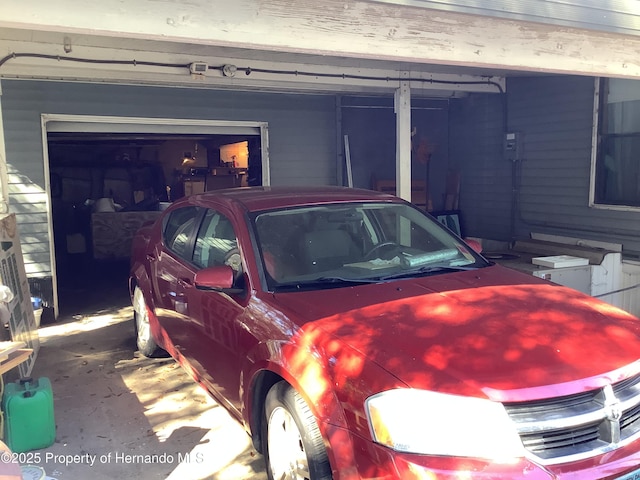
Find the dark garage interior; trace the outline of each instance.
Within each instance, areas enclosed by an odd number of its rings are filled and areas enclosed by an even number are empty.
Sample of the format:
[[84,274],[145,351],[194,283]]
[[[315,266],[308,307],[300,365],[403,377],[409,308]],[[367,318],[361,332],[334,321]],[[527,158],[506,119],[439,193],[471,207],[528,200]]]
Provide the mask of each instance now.
[[[135,231],[146,222],[153,221],[166,204],[183,196],[218,189],[261,184],[260,136],[242,135],[165,135],[50,133],[48,137],[49,166],[59,307],[60,315],[70,314],[103,298],[108,303],[108,295],[126,293],[130,242]],[[42,323],[53,321],[52,312],[45,308]]]

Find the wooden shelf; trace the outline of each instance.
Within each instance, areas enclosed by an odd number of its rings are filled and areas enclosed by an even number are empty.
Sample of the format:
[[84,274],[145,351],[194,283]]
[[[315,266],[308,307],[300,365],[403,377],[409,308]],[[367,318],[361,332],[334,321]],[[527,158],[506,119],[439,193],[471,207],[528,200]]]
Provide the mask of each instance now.
[[0,375],[5,373],[27,360],[33,352],[33,349],[25,348],[25,344],[22,342],[0,342]]

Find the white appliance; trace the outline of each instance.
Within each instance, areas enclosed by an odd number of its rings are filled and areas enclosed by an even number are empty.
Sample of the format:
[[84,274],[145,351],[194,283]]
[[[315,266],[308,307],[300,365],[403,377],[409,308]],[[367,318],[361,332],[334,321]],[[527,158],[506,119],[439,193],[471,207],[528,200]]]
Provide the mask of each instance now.
[[[621,287],[623,279],[621,245],[557,236],[533,233],[531,239],[516,241],[509,250],[483,253],[486,257],[500,264],[574,289],[603,300],[619,307],[623,306],[622,293],[616,293]],[[547,261],[537,261],[543,265],[534,264],[534,259],[544,258]]]

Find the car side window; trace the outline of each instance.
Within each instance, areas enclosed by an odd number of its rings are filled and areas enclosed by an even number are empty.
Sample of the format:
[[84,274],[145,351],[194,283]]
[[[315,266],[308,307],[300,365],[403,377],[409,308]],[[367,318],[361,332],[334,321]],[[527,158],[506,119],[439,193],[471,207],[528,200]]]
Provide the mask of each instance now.
[[216,266],[229,265],[238,273],[241,268],[241,263],[236,234],[229,219],[223,215],[213,210],[207,210],[197,235],[196,237],[193,260],[194,264],[202,268]]
[[194,226],[200,210],[198,207],[191,206],[175,210],[170,213],[166,219],[163,232],[163,241],[166,247],[177,255],[186,260],[191,262],[191,249]]

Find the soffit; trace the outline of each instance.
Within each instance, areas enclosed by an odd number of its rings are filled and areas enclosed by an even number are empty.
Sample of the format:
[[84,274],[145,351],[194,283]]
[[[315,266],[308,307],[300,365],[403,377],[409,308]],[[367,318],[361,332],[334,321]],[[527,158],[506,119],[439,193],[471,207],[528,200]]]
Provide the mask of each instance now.
[[[425,84],[425,79],[462,80],[556,73],[633,78],[640,78],[640,37],[576,27],[532,22],[525,20],[414,6],[442,3],[416,0],[409,5],[363,0],[326,0],[319,2],[308,0],[237,0],[232,3],[220,0],[163,1],[143,0],[104,0],[89,7],[82,0],[63,0],[53,5],[47,0],[6,0],[0,20],[0,45],[7,53],[34,50],[61,59],[56,65],[49,63],[50,78],[125,82],[198,86],[185,80],[179,72],[161,72],[138,65],[135,76],[127,71],[128,66],[117,69],[95,64],[69,64],[64,59],[71,57],[148,61],[182,64],[202,60],[214,65],[225,62],[251,71],[250,75],[221,80],[213,76],[198,84],[204,88],[258,88],[306,91],[388,92],[397,87],[396,79],[401,71],[420,80],[411,90],[419,95],[437,91],[444,97],[452,92],[475,91],[471,86]],[[43,78],[43,59],[14,58],[0,67],[0,77]],[[267,73],[270,68],[288,71],[297,77]],[[389,76],[390,83],[381,86],[378,78]],[[66,36],[70,50],[63,50]]]
[[[159,85],[169,85],[194,88],[223,88],[308,93],[389,94],[399,87],[399,78],[412,80],[412,93],[420,97],[456,97],[468,92],[499,93],[505,86],[504,75],[506,70],[430,64],[375,59],[261,50],[244,48],[72,33],[0,28],[0,43],[8,54],[0,68],[0,77]],[[206,62],[210,69],[205,76],[191,75],[185,66],[193,62]],[[218,67],[230,64],[238,69],[233,77],[226,77]],[[183,66],[175,68],[146,66],[145,62]],[[108,64],[108,59],[129,64]]]

